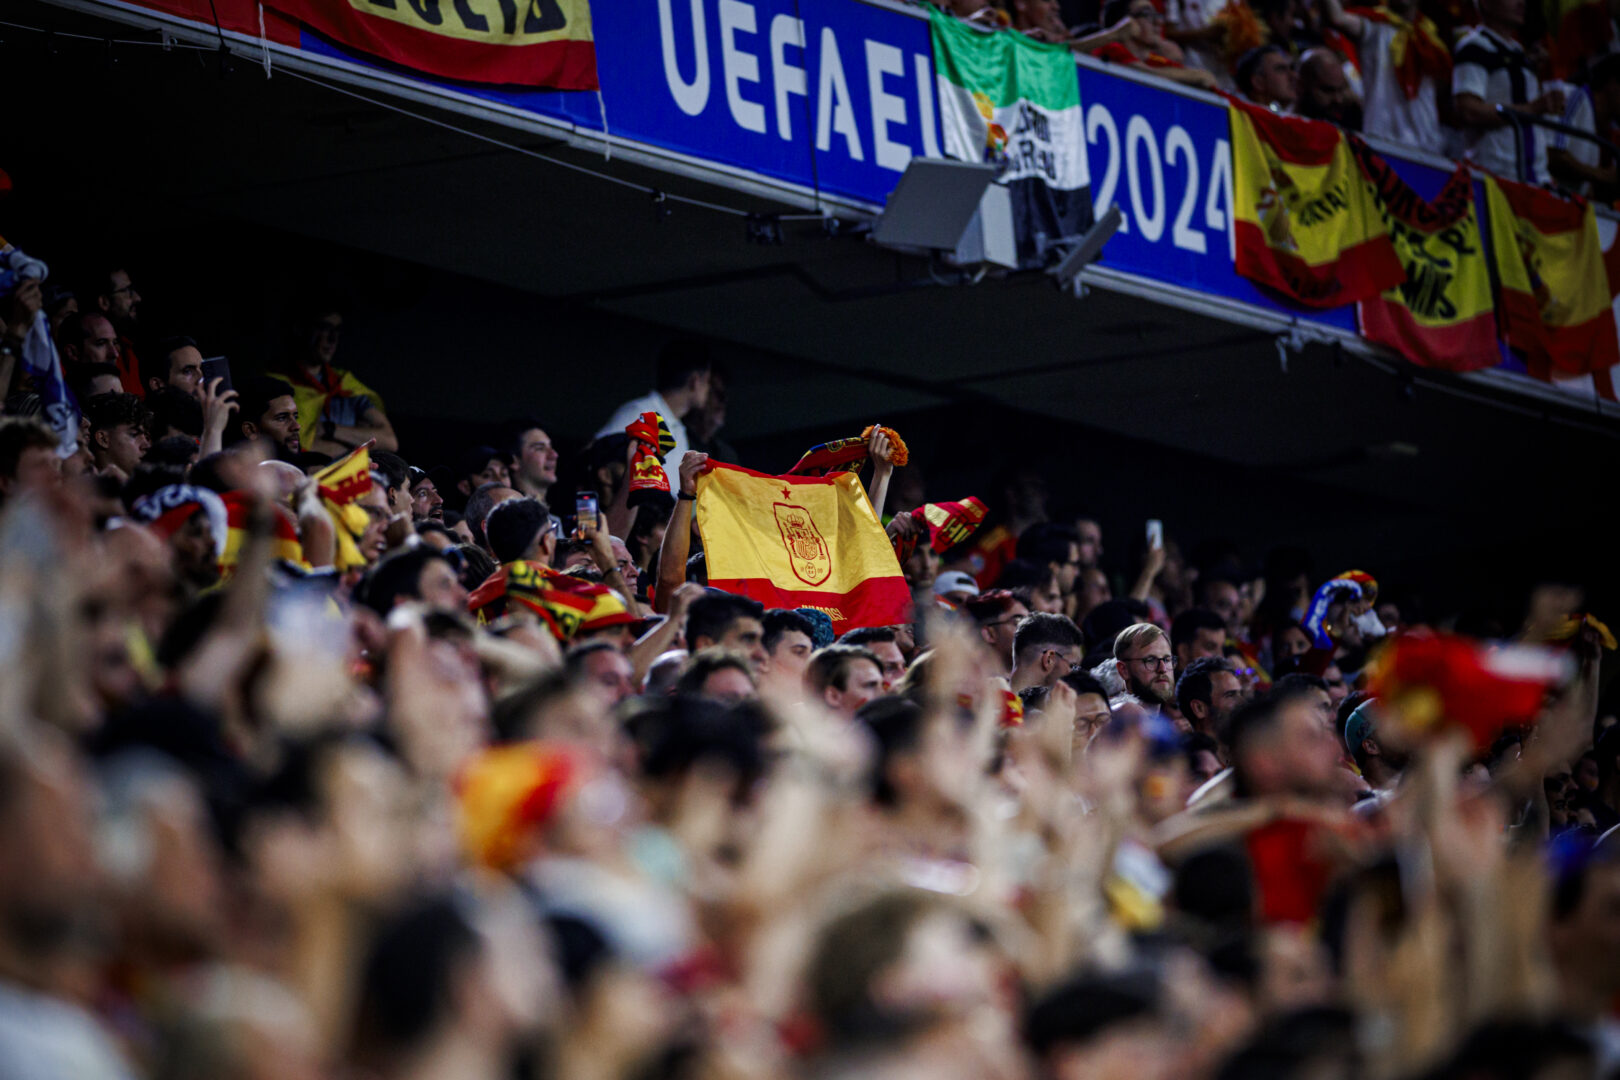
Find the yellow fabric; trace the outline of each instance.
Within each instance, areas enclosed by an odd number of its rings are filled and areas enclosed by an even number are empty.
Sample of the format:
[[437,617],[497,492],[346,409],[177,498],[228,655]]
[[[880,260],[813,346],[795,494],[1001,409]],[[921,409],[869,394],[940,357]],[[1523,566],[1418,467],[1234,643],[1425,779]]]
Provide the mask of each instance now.
[[1550,327],[1577,326],[1611,309],[1608,282],[1592,204],[1586,203],[1581,229],[1549,234],[1539,231],[1532,222],[1517,216],[1494,178],[1484,176],[1493,249],[1501,288],[1535,296],[1544,324]]
[[1252,119],[1241,109],[1229,106],[1233,146],[1234,217],[1259,229],[1270,247],[1315,266],[1335,263],[1347,249],[1386,234],[1382,218],[1350,150],[1341,137],[1325,165],[1308,165],[1285,160],[1257,132]]
[[368,445],[358,448],[314,474],[323,504],[333,522],[336,541],[335,565],[340,572],[366,565],[356,543],[368,526],[370,519],[366,510],[357,500],[372,488]]
[[[512,19],[510,25],[491,10],[495,5],[478,5],[485,8],[482,28],[468,28],[466,18],[445,18],[442,14],[435,20],[424,17],[423,11],[439,13],[439,6],[408,3],[383,5],[371,0],[347,0],[349,6],[365,15],[388,19],[425,33],[484,44],[507,46],[526,46],[552,42],[593,40],[591,13],[588,0],[555,0],[565,18],[556,30],[547,32],[524,32],[526,19]],[[535,6],[530,2],[518,6],[519,12],[531,12]]]
[[708,578],[712,581],[767,580],[782,590],[845,593],[871,578],[902,575],[892,546],[855,473],[815,479],[764,476],[720,466],[697,478],[695,516],[703,541]]
[[[303,449],[309,450],[317,436],[321,417],[330,394],[325,390],[294,380],[285,374],[272,372],[271,377],[289,384],[295,402],[300,428],[300,444]],[[346,369],[333,368],[347,397],[364,398],[380,412],[386,412],[382,398]]]

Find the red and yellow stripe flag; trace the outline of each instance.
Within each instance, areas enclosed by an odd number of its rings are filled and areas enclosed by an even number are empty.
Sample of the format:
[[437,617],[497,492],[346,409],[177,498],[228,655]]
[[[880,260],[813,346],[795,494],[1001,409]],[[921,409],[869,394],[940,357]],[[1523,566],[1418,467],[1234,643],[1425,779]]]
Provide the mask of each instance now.
[[369,524],[369,514],[357,500],[372,489],[369,450],[373,442],[369,441],[313,474],[322,504],[333,521],[335,538],[335,566],[341,572],[366,565],[366,561],[360,551],[357,543]]
[[753,598],[772,608],[812,607],[827,613],[837,634],[856,627],[892,625],[906,620],[910,595],[891,544],[859,481],[853,472],[824,477],[771,476],[736,466],[713,462],[697,480],[695,518],[702,538],[709,586]]
[[1592,206],[1583,200],[1566,200],[1535,187],[1487,176],[1485,180],[1492,246],[1500,288],[1500,321],[1504,340],[1524,353],[1531,374],[1543,379],[1604,371],[1620,362],[1610,285]]
[[1473,195],[1473,178],[1466,168],[1460,165],[1433,202],[1422,199],[1384,159],[1358,140],[1351,140],[1352,149],[1385,218],[1396,253],[1404,268],[1405,280],[1396,287],[1361,302],[1358,315],[1364,338],[1391,347],[1415,364],[1455,371],[1477,370],[1501,363],[1489,270]]
[[1229,106],[1233,153],[1233,193],[1237,272],[1310,308],[1331,308],[1371,298],[1399,284],[1405,276],[1372,193],[1339,129],[1330,124],[1280,116],[1262,108],[1233,100]]

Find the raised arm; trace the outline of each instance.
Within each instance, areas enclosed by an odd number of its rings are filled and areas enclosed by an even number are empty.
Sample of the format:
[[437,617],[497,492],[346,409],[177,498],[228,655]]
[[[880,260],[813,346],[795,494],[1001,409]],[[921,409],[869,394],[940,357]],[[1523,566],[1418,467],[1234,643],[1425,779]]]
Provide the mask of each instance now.
[[686,579],[686,563],[690,550],[690,532],[695,502],[695,486],[698,475],[708,463],[708,454],[688,450],[679,466],[678,497],[660,549],[653,607],[656,613],[669,613],[672,594]]

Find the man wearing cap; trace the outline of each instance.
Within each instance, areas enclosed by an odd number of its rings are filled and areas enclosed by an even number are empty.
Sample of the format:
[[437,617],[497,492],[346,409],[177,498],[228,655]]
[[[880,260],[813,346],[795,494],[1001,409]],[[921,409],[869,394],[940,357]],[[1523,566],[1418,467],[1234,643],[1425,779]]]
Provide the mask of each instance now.
[[1350,712],[1344,723],[1344,743],[1362,776],[1370,786],[1380,793],[1391,791],[1398,781],[1407,762],[1407,756],[1384,745],[1377,736],[1376,724],[1377,708],[1376,699],[1367,699]]
[[409,478],[409,492],[412,502],[412,515],[417,521],[428,520],[441,522],[444,520],[443,499],[439,493],[436,484],[427,472],[415,466],[410,466],[408,470]]
[[505,487],[511,487],[511,479],[505,455],[495,448],[488,446],[476,446],[463,453],[458,460],[456,472],[457,480],[456,488],[468,499],[481,486],[487,483],[498,483]]
[[932,588],[935,596],[953,609],[980,595],[976,581],[971,575],[961,571],[946,571],[938,575],[934,580]]

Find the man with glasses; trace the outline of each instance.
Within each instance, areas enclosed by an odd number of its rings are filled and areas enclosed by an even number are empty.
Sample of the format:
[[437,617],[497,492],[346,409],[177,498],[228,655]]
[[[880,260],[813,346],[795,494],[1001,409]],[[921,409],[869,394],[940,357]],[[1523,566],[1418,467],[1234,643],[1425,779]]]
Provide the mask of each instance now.
[[1169,640],[1161,628],[1151,623],[1136,623],[1119,632],[1115,639],[1114,656],[1117,671],[1125,683],[1128,693],[1139,701],[1142,706],[1150,711],[1158,711],[1174,702],[1175,664]]
[[1017,626],[1031,611],[1008,590],[994,590],[968,601],[964,607],[974,622],[981,638],[993,653],[1000,668],[999,674],[1010,677],[1013,667],[1014,640]]
[[80,294],[93,296],[94,308],[110,321],[117,333],[117,354],[113,361],[117,363],[125,392],[142,398],[146,392],[132,340],[136,333],[139,304],[142,299],[129,274],[121,265],[116,265],[94,278],[94,286]]
[[1014,693],[1036,686],[1050,687],[1070,672],[1078,670],[1084,651],[1083,637],[1078,627],[1067,616],[1038,612],[1028,616],[1017,625],[1013,646],[1013,664],[1010,678],[1011,688]]

